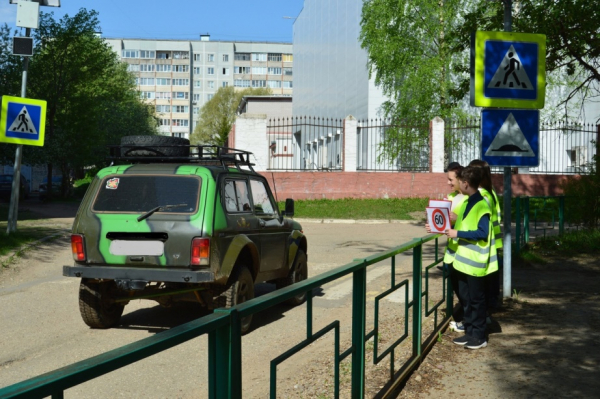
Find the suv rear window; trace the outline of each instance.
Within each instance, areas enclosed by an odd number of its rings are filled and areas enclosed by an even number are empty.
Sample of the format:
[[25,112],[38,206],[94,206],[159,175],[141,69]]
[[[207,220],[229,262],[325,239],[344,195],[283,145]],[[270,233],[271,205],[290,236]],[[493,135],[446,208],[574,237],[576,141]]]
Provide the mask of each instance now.
[[146,212],[158,206],[175,205],[182,205],[165,209],[160,212],[181,213],[194,214],[197,210],[200,188],[200,178],[191,176],[175,175],[112,175],[103,179],[92,209],[94,212],[135,213]]

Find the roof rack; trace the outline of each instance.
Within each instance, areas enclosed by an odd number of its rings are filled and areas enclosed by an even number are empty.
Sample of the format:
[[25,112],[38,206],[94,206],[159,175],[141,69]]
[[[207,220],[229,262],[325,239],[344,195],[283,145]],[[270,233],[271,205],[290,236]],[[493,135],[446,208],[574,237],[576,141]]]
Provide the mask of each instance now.
[[[221,167],[226,170],[229,166],[233,166],[242,171],[241,166],[246,166],[253,172],[255,172],[253,168],[255,164],[250,162],[250,158],[251,152],[241,150],[227,147],[212,145],[159,145],[153,144],[149,146],[131,145],[108,145],[110,155],[106,158],[116,163],[143,163],[147,164],[152,163],[195,163],[205,165],[216,165]],[[165,154],[178,152],[174,148],[181,149],[190,155],[187,156],[169,156]],[[149,155],[129,155],[129,153],[145,153]]]

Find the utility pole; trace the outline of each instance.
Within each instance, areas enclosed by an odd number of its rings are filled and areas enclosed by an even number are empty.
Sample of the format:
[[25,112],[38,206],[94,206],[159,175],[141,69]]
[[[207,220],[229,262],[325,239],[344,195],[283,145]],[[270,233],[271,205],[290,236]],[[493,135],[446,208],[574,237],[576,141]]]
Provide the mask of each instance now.
[[[511,284],[512,278],[511,235],[511,200],[512,196],[511,183],[512,173],[510,167],[504,167],[504,185],[503,189],[504,215],[503,259],[503,297],[507,298],[511,297],[512,288]],[[504,32],[512,32],[512,0],[504,0]]]

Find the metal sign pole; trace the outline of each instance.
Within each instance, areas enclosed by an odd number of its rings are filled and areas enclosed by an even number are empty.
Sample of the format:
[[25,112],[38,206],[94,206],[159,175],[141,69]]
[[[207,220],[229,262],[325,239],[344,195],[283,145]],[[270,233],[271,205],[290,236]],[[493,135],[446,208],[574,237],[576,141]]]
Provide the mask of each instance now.
[[[7,233],[16,232],[17,228],[18,208],[19,203],[21,168],[23,145],[18,144],[16,150],[14,170],[11,197],[7,222]],[[23,62],[23,71],[22,78],[21,97],[26,98],[27,77],[29,60],[29,57],[25,56]],[[30,37],[31,32],[31,28],[26,28],[26,37]]]
[[[511,200],[512,196],[511,183],[511,167],[504,167],[504,191],[503,189],[504,215],[503,262],[503,297],[507,298],[511,296],[512,289],[511,284],[512,259],[511,256]],[[504,0],[504,31],[508,32],[512,32],[512,0]]]

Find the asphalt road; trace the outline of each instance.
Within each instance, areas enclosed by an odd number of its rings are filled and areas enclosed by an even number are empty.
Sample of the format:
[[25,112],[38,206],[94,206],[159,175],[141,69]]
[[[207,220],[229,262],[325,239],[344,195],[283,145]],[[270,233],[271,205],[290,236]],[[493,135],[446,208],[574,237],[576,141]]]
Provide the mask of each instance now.
[[[62,277],[62,266],[72,264],[69,240],[67,236],[25,252],[15,264],[0,273],[0,388],[76,362],[169,329],[203,315],[204,311],[193,304],[177,308],[162,308],[155,302],[138,300],[127,305],[120,326],[107,330],[92,330],[81,321],[78,305],[78,279]],[[64,397],[81,398],[114,397],[137,398],[207,397],[207,337],[201,337],[137,363],[66,391]],[[420,223],[349,224],[304,222],[303,227],[308,239],[308,257],[309,275],[313,276],[360,258],[390,249],[425,233]],[[282,305],[255,315],[252,331],[243,338],[243,376],[245,397],[268,397],[269,361],[305,338],[306,306],[292,308]],[[342,323],[342,337],[349,337],[351,326],[350,306],[352,282],[349,277],[327,285],[315,293],[313,322],[315,331],[337,319]],[[367,296],[372,297],[389,286],[389,261],[369,267]],[[279,369],[278,386],[293,384],[298,374],[314,354],[309,353],[282,364]],[[407,278],[410,274],[412,259],[410,255],[401,255],[397,261],[397,278]],[[261,283],[257,288],[258,295],[273,291],[275,286]],[[388,297],[389,305],[403,302],[404,295]]]

